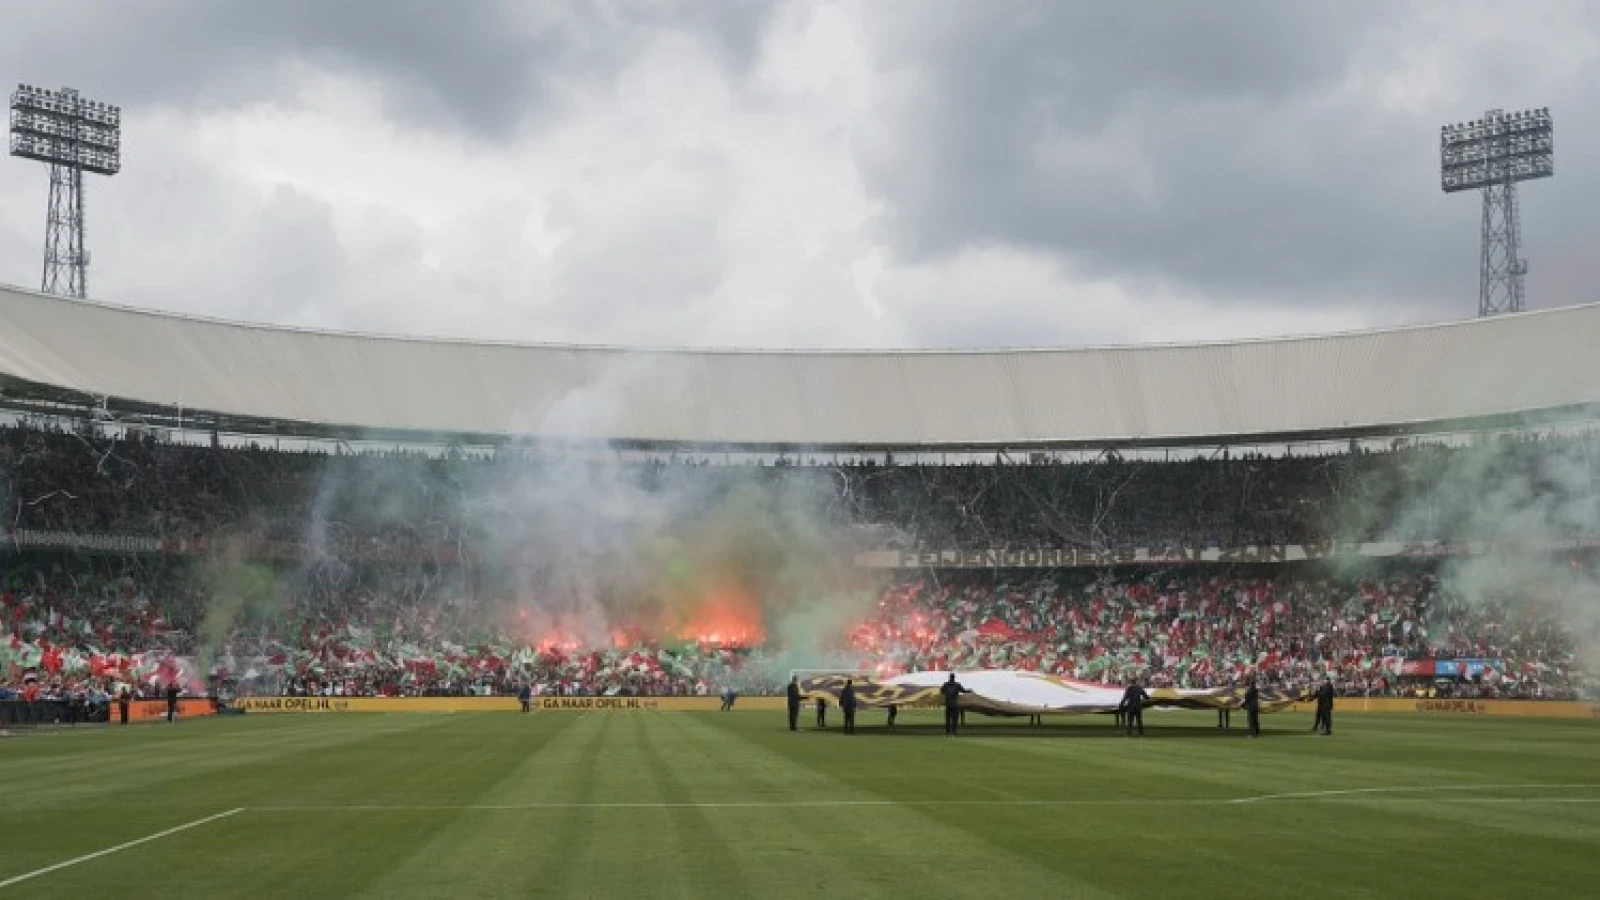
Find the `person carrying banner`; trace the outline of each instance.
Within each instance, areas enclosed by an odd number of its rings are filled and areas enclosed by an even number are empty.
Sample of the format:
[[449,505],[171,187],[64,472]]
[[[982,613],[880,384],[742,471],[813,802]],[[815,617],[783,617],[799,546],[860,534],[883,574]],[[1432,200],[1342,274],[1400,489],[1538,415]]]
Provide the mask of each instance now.
[[1313,732],[1320,730],[1323,735],[1331,735],[1331,717],[1334,701],[1335,691],[1330,677],[1325,677],[1315,694],[1316,708],[1316,717],[1312,728]]
[[957,735],[962,715],[962,711],[959,704],[960,694],[972,692],[957,682],[955,674],[951,673],[947,681],[940,689],[944,704],[945,720],[945,733],[948,737]]
[[786,687],[786,697],[789,727],[789,731],[798,731],[797,725],[802,703],[802,697],[797,676],[792,676],[790,682]]
[[1253,677],[1248,681],[1243,703],[1247,718],[1247,725],[1248,735],[1253,738],[1260,736],[1259,700],[1259,693],[1255,678]]
[[1149,699],[1149,695],[1136,680],[1132,680],[1126,689],[1119,707],[1122,711],[1127,736],[1133,736],[1136,726],[1140,737],[1144,735],[1142,715],[1143,703]]
[[857,702],[852,680],[848,678],[840,694],[840,705],[844,718],[843,729],[845,734],[855,734],[855,717]]

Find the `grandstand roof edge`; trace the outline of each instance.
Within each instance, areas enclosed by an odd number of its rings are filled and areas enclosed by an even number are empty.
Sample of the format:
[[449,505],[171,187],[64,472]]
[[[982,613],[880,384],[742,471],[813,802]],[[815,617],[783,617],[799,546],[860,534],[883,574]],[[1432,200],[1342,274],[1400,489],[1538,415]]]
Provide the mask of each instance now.
[[[481,447],[516,445],[532,448],[601,448],[619,450],[694,451],[708,453],[953,453],[1184,448],[1292,444],[1380,438],[1419,437],[1600,422],[1600,402],[1469,417],[1268,432],[1195,434],[1018,441],[961,441],[934,443],[678,441],[642,438],[568,439],[509,432],[437,432],[250,418],[203,409],[182,409],[107,398],[106,412],[136,417],[120,423],[174,430],[209,431],[260,439],[326,440],[431,445],[456,443]],[[90,405],[63,410],[60,389],[45,387],[39,398],[54,396],[54,406],[7,402],[12,399],[0,390],[0,409],[26,413],[87,416],[93,411]],[[0,374],[0,384],[18,384]]]
[[140,307],[101,299],[64,297],[1,282],[0,289],[58,302],[156,318],[279,333],[354,338],[367,340],[527,349],[685,355],[788,355],[809,356],[1022,354],[1159,350],[1316,341],[1460,327],[1477,327],[1512,318],[1532,318],[1588,308],[1600,308],[1600,300],[1489,317],[1476,317],[1314,333],[1295,333],[1209,340],[1043,346],[927,347],[923,348],[869,347],[837,348],[638,345],[589,343],[534,342],[443,336],[417,335],[286,325]]
[[244,325],[0,289],[0,379],[12,405],[56,403],[93,414],[93,408],[192,422],[201,416],[230,432],[304,436],[424,435],[432,443],[462,440],[597,446],[942,450],[1192,446],[1458,430],[1462,423],[1517,421],[1600,405],[1600,373],[1591,348],[1600,331],[1600,303],[1467,321],[1314,337],[1101,349],[946,351],[654,351],[366,337],[347,333]]

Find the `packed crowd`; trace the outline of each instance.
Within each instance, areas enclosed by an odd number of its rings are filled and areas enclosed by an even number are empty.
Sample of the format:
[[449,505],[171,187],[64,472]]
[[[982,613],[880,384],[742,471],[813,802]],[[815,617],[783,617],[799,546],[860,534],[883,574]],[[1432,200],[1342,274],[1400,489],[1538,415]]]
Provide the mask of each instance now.
[[[1122,685],[1134,679],[1153,686],[1206,687],[1240,684],[1248,677],[1292,691],[1308,688],[1327,676],[1347,695],[1406,695],[1422,687],[1462,695],[1540,699],[1573,698],[1583,689],[1585,676],[1578,641],[1600,639],[1592,626],[1573,621],[1561,598],[1505,595],[1475,603],[1440,587],[1433,571],[1413,570],[1382,579],[1334,579],[1305,570],[1280,569],[1212,576],[1202,572],[1080,577],[913,579],[884,591],[875,614],[852,633],[852,645],[881,672],[998,668],[1026,669],[1082,680]],[[1411,675],[1417,660],[1473,659],[1473,666],[1442,680]]]
[[[852,608],[823,649],[803,658],[780,647],[626,634],[621,628],[588,635],[554,628],[542,612],[474,597],[446,572],[390,565],[323,575],[245,568],[222,579],[181,561],[15,556],[0,591],[0,683],[31,674],[47,696],[99,696],[127,686],[152,692],[175,680],[191,692],[317,694],[340,696],[514,693],[524,684],[540,695],[715,695],[729,688],[746,695],[778,691],[792,668],[837,667],[884,676],[925,669],[1019,668],[1097,682],[1204,687],[1237,683],[1249,675],[1292,690],[1330,675],[1347,695],[1406,693],[1434,679],[1413,677],[1408,664],[1419,659],[1473,659],[1476,667],[1439,683],[1447,690],[1485,696],[1563,698],[1579,694],[1586,682],[1578,642],[1600,639],[1563,615],[1562,597],[1536,593],[1471,602],[1440,587],[1432,570],[1412,568],[1381,579],[1336,579],[1304,567],[1188,568],[1159,572],[916,575],[886,584],[864,608]],[[194,586],[201,580],[233,597],[221,606]]]
[[545,694],[712,695],[730,687],[743,693],[761,692],[775,683],[760,649],[692,639],[664,641],[562,627],[542,611],[472,595],[460,571],[402,566],[272,568],[237,564],[220,573],[203,564],[161,558],[79,557],[32,554],[13,555],[0,586],[0,688],[20,693],[24,677],[36,682],[31,691],[44,699],[114,691],[125,685],[153,696],[172,681],[190,692],[270,693],[354,696],[506,694],[525,684]]
[[[888,585],[849,630],[798,659],[790,647],[677,632],[667,639],[608,615],[592,584],[585,603],[553,611],[517,568],[594,569],[608,557],[560,558],[565,550],[637,550],[712,509],[734,530],[759,531],[774,519],[792,519],[785,542],[820,533],[856,535],[878,547],[959,548],[1231,546],[1344,538],[1407,540],[1527,535],[1594,536],[1598,455],[1589,436],[1492,438],[1471,447],[1415,446],[1391,451],[1144,459],[1032,457],[1026,464],[930,465],[885,459],[835,464],[718,465],[660,457],[385,452],[333,455],[167,442],[147,437],[13,423],[0,427],[0,530],[151,538],[154,549],[92,553],[13,547],[0,561],[0,679],[5,689],[80,695],[182,682],[188,689],[360,694],[506,692],[523,683],[547,694],[707,694],[774,690],[792,666],[847,666],[885,672],[915,668],[1020,667],[1115,683],[1137,676],[1157,684],[1216,685],[1253,673],[1288,685],[1333,673],[1345,691],[1385,693],[1408,687],[1402,661],[1430,656],[1484,660],[1460,688],[1525,696],[1568,695],[1581,685],[1575,626],[1553,613],[1560,601],[1538,583],[1471,601],[1439,586],[1426,568],[1358,582],[1285,566],[1242,574],[1241,569],[977,574],[941,580],[933,571]],[[782,566],[822,556],[769,559],[767,544],[728,554]],[[702,529],[706,544],[728,544],[725,532]],[[643,520],[657,530],[623,535]]]
[[805,500],[810,513],[834,525],[877,525],[881,541],[907,548],[1148,547],[1301,544],[1327,540],[1445,540],[1517,537],[1515,516],[1483,514],[1484,485],[1494,485],[1504,506],[1561,509],[1545,530],[1573,536],[1600,521],[1600,457],[1594,435],[1495,437],[1467,446],[1413,445],[1377,453],[1357,447],[1269,456],[1232,453],[1125,459],[1112,452],[1089,461],[1035,454],[1022,464],[999,458],[981,464],[939,465],[881,459],[833,463],[811,459],[773,460],[764,465],[708,465],[704,459],[602,453],[585,457],[541,455],[520,449],[474,454],[457,451],[434,455],[400,451],[336,454],[168,442],[145,436],[12,424],[0,428],[0,496],[7,528],[147,536],[189,542],[231,535],[368,557],[380,550],[409,549],[431,558],[469,548],[504,550],[493,536],[530,530],[529,516],[555,517],[586,493],[607,498],[669,498],[677,515],[717,504],[751,484]]

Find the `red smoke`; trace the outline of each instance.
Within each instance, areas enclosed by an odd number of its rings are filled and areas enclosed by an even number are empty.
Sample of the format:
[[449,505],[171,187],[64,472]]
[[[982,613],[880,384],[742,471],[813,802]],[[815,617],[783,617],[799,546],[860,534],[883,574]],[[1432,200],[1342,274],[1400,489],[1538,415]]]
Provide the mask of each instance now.
[[766,639],[760,605],[749,593],[739,588],[718,588],[709,592],[694,610],[690,611],[678,630],[680,638],[717,646],[748,647],[759,645]]

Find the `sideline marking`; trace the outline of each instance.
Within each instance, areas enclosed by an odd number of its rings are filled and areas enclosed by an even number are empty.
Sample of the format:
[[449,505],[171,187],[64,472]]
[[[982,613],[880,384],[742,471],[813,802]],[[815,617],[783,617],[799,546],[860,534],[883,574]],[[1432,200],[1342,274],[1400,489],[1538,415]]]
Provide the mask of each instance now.
[[154,834],[35,870],[0,882],[1,889],[62,869],[150,842],[224,818],[243,812],[245,808],[240,807],[177,826]]
[[[1600,784],[1541,784],[1507,784],[1361,788],[1341,790],[1260,795],[1236,798],[1124,798],[1041,800],[1018,799],[928,800],[846,799],[828,800],[763,802],[756,801],[694,802],[539,802],[524,804],[384,804],[251,806],[251,812],[367,811],[526,811],[571,809],[767,809],[874,807],[1052,807],[1056,806],[1233,805],[1275,800],[1314,800],[1341,796],[1446,791],[1600,788]],[[1600,802],[1600,798],[1465,798],[1444,798],[1460,802],[1588,803]]]
[[1600,787],[1594,784],[1504,784],[1448,785],[1402,787],[1375,787],[1267,794],[1236,799],[1228,802],[1238,804],[1290,799],[1309,799],[1370,794],[1473,791],[1487,790],[1564,789]]

